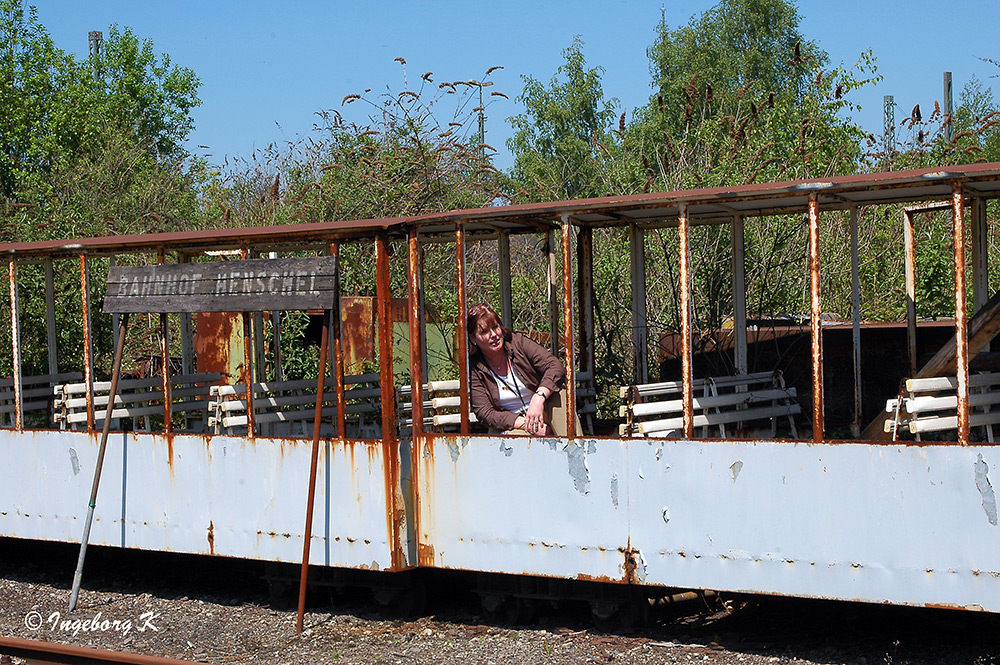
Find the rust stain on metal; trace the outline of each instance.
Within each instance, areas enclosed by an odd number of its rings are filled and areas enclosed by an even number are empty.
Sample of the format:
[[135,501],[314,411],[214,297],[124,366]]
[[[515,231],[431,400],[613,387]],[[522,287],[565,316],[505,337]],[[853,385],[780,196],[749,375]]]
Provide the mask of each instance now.
[[433,567],[435,564],[435,550],[433,546],[425,543],[420,543],[417,548],[418,558],[418,566]]
[[207,538],[210,550],[210,554],[214,554],[214,523],[210,519],[210,523],[208,527]]
[[597,582],[603,583],[622,584],[627,582],[623,579],[613,578],[608,576],[592,575],[580,573],[573,578],[580,581]]
[[956,332],[955,337],[956,349],[958,440],[961,445],[968,445],[970,429],[969,406],[968,339],[966,307],[965,252],[965,230],[963,204],[963,191],[961,182],[954,182],[952,198],[955,287],[955,322]]
[[376,359],[375,346],[375,319],[374,300],[369,297],[349,297],[341,297],[340,303],[342,328],[344,361],[345,371],[349,373],[360,367],[366,361],[372,361]]
[[810,320],[812,361],[813,403],[813,442],[823,442],[825,428],[824,419],[822,329],[822,320],[820,290],[819,215],[818,201],[815,193],[810,193],[808,203],[808,218],[811,314]]
[[240,343],[236,325],[237,315],[232,313],[216,312],[196,314],[196,334],[194,340],[196,351],[196,365],[198,373],[221,373],[225,382],[232,382],[237,375],[239,363],[234,367],[234,349]]
[[639,555],[638,550],[634,549],[630,546],[620,549],[624,556],[624,569],[625,573],[624,582],[632,584],[637,582],[636,572],[638,568],[638,563],[637,559]]
[[692,366],[690,294],[691,280],[690,276],[689,223],[688,209],[687,204],[681,204],[678,214],[679,236],[679,260],[680,298],[682,361],[682,372],[683,434],[685,438],[693,438],[693,417]]

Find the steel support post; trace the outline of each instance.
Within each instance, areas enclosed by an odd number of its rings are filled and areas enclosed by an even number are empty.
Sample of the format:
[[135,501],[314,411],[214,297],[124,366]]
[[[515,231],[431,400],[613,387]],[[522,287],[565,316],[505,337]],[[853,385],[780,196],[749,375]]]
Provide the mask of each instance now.
[[[413,450],[417,449],[420,437],[423,433],[424,410],[422,350],[423,346],[421,321],[423,316],[420,295],[420,277],[422,266],[420,245],[416,227],[412,227],[409,231],[408,243],[409,277],[408,282],[409,294],[409,335],[412,425]],[[418,467],[414,463],[413,467],[414,473]]]
[[580,368],[583,372],[594,372],[594,285],[593,254],[593,230],[589,227],[580,227],[577,234],[578,277],[579,329],[579,346]]
[[816,193],[809,195],[808,208],[809,257],[810,277],[810,321],[811,343],[813,419],[813,442],[822,442],[825,436],[822,333],[822,316],[820,282],[819,212],[819,208]]
[[649,374],[648,349],[648,329],[646,309],[646,279],[644,245],[644,230],[632,223],[629,227],[630,260],[632,307],[632,334],[633,378],[637,384],[647,383]]
[[549,308],[550,330],[550,349],[553,354],[558,355],[559,320],[557,292],[556,263],[556,248],[554,240],[554,231],[550,230],[546,232],[547,272],[547,297]]
[[80,270],[82,314],[84,365],[84,379],[86,386],[87,420],[87,429],[91,432],[94,428],[94,406],[92,344],[91,335],[91,326],[89,290],[89,268],[86,254],[80,253]]
[[852,339],[854,382],[854,409],[852,427],[851,425],[852,435],[856,438],[860,436],[862,419],[861,341],[860,325],[861,321],[860,288],[859,248],[858,235],[858,210],[856,206],[851,206],[850,213],[851,256],[852,266]]
[[575,438],[576,428],[576,377],[574,343],[572,269],[572,226],[568,215],[564,213],[561,217],[561,230],[563,265],[563,330],[564,360],[566,368],[566,431],[569,439]]
[[693,385],[692,362],[692,332],[690,302],[691,278],[690,270],[689,225],[688,207],[685,202],[679,205],[678,215],[679,247],[680,312],[681,322],[683,429],[683,437],[693,438]]
[[964,195],[961,182],[955,182],[953,186],[952,204],[955,288],[955,327],[957,392],[958,440],[960,444],[967,445],[969,441],[970,429],[969,402],[969,373],[968,336],[966,302],[965,257]]
[[54,272],[52,259],[45,259],[43,263],[44,267],[45,285],[47,346],[48,358],[48,374],[53,375],[58,373],[57,339],[54,294]]
[[740,215],[734,215],[731,225],[732,253],[732,284],[734,311],[733,325],[734,339],[734,366],[736,374],[749,374],[747,342],[747,323],[745,277],[744,218]]
[[14,401],[14,427],[18,430],[23,429],[22,378],[20,344],[19,304],[18,297],[16,260],[12,254],[8,260],[10,296],[12,357],[12,365]]
[[905,285],[907,337],[908,376],[913,377],[917,372],[916,331],[915,295],[916,291],[915,283],[916,279],[915,272],[915,247],[914,214],[909,210],[903,210]]
[[500,231],[498,239],[500,281],[500,307],[501,323],[510,330],[512,326],[512,295],[511,272],[510,232]]
[[[252,331],[249,312],[241,312],[241,319],[243,331],[243,350],[244,360],[242,374],[242,378],[244,382],[247,419],[247,435],[248,439],[254,439],[256,434],[256,427],[254,409],[254,398],[252,362],[253,352]],[[241,247],[241,259],[246,261],[249,257],[249,252],[247,247],[244,243]]]
[[466,254],[465,229],[463,222],[457,222],[455,236],[456,241],[457,319],[457,359],[460,393],[460,433],[467,436],[470,427],[469,414],[471,407],[469,396],[469,372],[467,315],[468,311],[466,285]]
[[336,280],[334,290],[334,296],[335,308],[330,327],[330,333],[332,344],[332,365],[331,369],[334,379],[336,403],[336,429],[338,438],[342,443],[346,438],[346,416],[344,370],[344,363],[341,333],[341,325],[342,315],[340,305],[340,285],[339,242],[333,241],[328,244],[329,255],[338,259]]
[[[163,398],[164,432],[168,435],[172,433],[172,404],[169,354],[169,321],[167,313],[159,313],[159,338],[161,362],[161,381]],[[165,248],[160,248],[158,255],[158,265],[165,265]]]

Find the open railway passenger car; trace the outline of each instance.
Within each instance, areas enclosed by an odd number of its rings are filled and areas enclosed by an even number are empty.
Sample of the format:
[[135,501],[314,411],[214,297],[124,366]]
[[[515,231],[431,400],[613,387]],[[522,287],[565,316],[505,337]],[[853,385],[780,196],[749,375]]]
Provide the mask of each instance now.
[[[146,377],[123,378],[114,410],[90,543],[109,546],[299,563],[303,557],[313,434],[319,444],[308,562],[322,569],[377,571],[386,580],[420,568],[458,569],[538,579],[604,581],[626,590],[707,589],[1000,612],[1000,535],[996,494],[1000,453],[991,443],[993,377],[975,370],[1000,326],[1000,300],[988,293],[987,200],[1000,196],[1000,163],[446,212],[412,217],[0,245],[9,280],[9,312],[4,319],[12,372],[0,381],[0,537],[80,542],[108,401],[107,355],[96,332],[118,326],[118,318],[99,312],[104,284],[93,284],[92,267],[147,262],[177,270],[226,260],[236,275],[240,261],[266,255],[337,257],[352,243],[371,248],[376,270],[377,367],[347,369],[336,286],[323,308],[332,310],[327,381],[280,385],[265,381],[261,318],[248,303],[237,320],[239,371],[202,371],[203,338],[211,328],[189,309],[142,310],[142,290],[123,290],[161,333],[160,351]],[[504,323],[520,305],[511,302],[511,238],[525,233],[544,238],[547,299],[529,305],[548,309],[550,342],[568,368],[568,421],[594,415],[585,378],[601,377],[594,346],[594,232],[608,227],[627,231],[632,245],[634,378],[621,388],[620,421],[568,438],[490,436],[475,428],[468,399],[466,247],[493,247]],[[855,246],[850,354],[833,367],[824,355],[820,234],[825,215],[844,215],[855,242],[858,216],[876,208],[902,227],[907,266],[907,333],[900,343],[908,365],[886,394],[861,394],[889,369],[862,366],[862,322]],[[805,389],[783,384],[772,368],[750,366],[743,261],[744,223],[779,214],[805,220],[810,305]],[[731,227],[733,296],[731,372],[713,377],[697,370],[692,349],[690,238],[696,224]],[[933,209],[952,215],[955,297],[953,335],[927,363],[918,358],[913,267],[913,216]],[[643,233],[676,227],[680,374],[649,381]],[[428,373],[424,251],[444,243],[454,252],[454,366],[449,382]],[[825,425],[831,386],[847,395],[849,427],[832,438]],[[56,310],[79,311],[82,337],[68,340],[56,326]],[[402,265],[407,285],[392,292],[391,265]],[[405,299],[404,327],[394,326],[393,297]],[[54,289],[57,275],[73,275],[75,294]],[[34,366],[22,361],[30,344],[36,352]],[[179,368],[172,365],[172,345],[180,348]]]

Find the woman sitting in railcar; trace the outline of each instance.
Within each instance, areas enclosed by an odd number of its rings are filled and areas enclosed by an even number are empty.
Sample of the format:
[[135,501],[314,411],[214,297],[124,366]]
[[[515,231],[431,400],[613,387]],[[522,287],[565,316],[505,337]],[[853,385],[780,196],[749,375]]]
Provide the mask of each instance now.
[[[470,348],[470,396],[472,407],[479,421],[488,425],[490,433],[566,436],[565,392],[566,371],[559,359],[546,349],[521,333],[514,333],[502,325],[496,312],[488,304],[479,304],[469,310],[467,320]],[[577,434],[581,434],[580,425],[576,423]]]

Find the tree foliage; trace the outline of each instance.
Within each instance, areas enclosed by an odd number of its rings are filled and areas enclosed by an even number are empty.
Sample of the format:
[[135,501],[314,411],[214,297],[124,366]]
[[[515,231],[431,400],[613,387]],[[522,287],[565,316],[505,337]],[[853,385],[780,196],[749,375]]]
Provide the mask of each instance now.
[[523,76],[524,90],[517,100],[525,106],[525,113],[509,119],[515,132],[507,144],[515,157],[512,179],[518,189],[519,198],[544,198],[569,199],[600,195],[599,161],[595,159],[596,144],[607,139],[619,102],[615,99],[605,100],[601,80],[603,68],[587,68],[583,52],[583,42],[578,36],[563,53],[566,62],[559,67],[547,88],[531,76]]
[[[193,206],[194,176],[182,144],[193,127],[190,110],[198,105],[198,79],[191,70],[171,64],[168,55],[157,56],[150,41],[138,38],[132,31],[111,26],[99,56],[81,62],[54,45],[32,6],[26,12],[18,0],[0,0],[0,20],[7,44],[0,52],[0,97],[4,111],[0,121],[0,193],[7,205],[24,214],[9,222],[4,237],[26,241],[40,236],[34,232],[52,225],[68,235],[123,232],[145,218],[139,229],[172,227],[154,220],[170,218],[177,224],[196,223],[197,207]],[[100,214],[111,207],[115,212]]]

